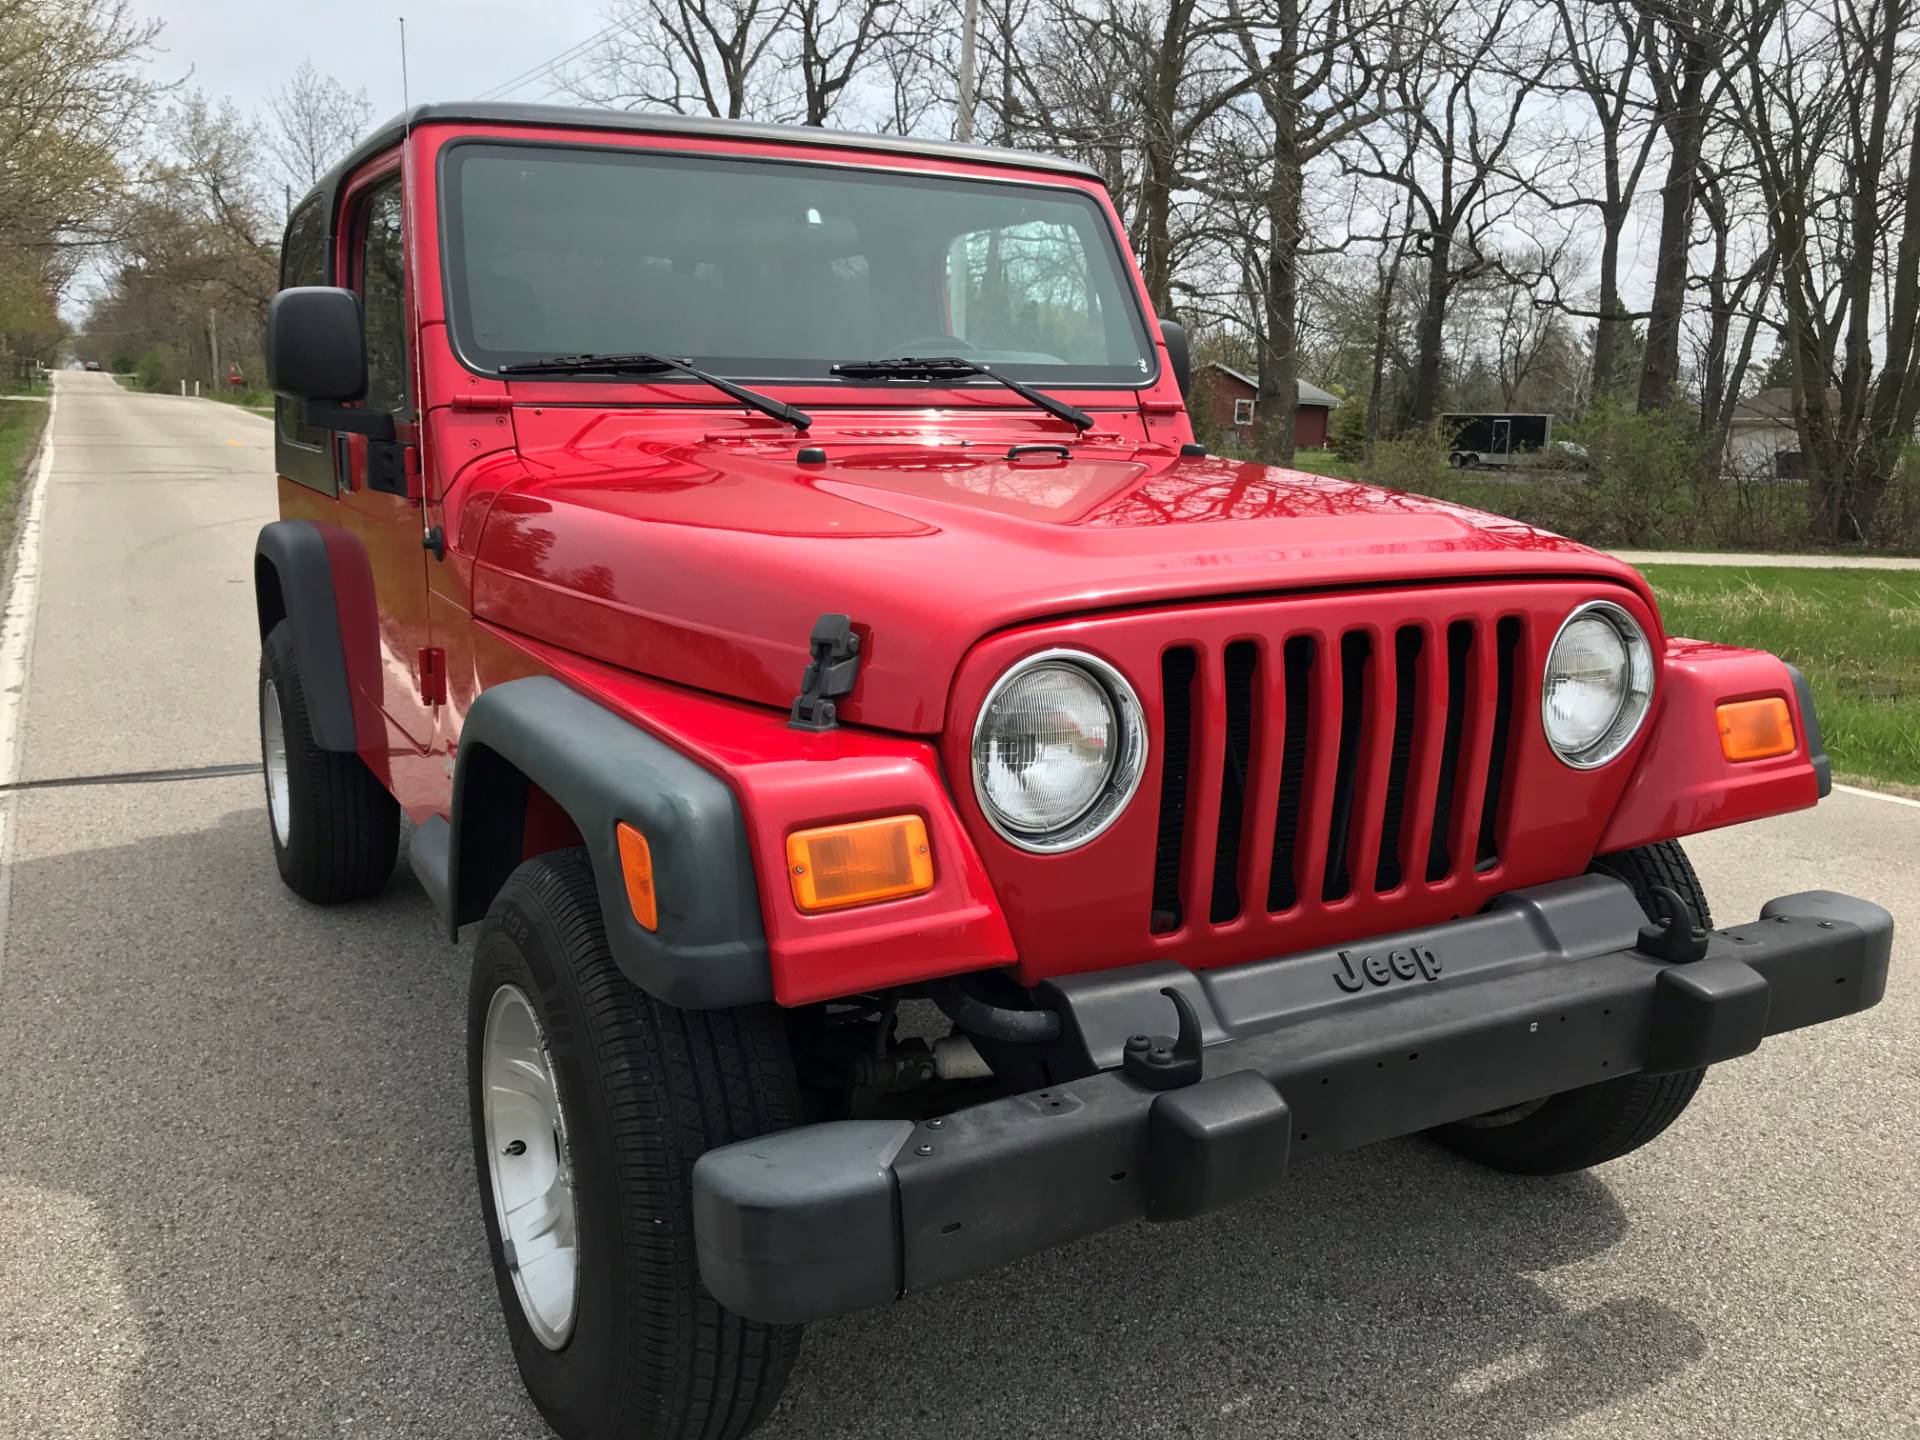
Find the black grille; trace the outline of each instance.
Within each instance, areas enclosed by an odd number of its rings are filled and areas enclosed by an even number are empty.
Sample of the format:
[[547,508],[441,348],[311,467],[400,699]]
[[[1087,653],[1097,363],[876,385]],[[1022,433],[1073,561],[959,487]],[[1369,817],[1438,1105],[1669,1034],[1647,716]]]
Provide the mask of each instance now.
[[1311,636],[1294,636],[1284,645],[1285,717],[1281,778],[1276,817],[1267,909],[1275,913],[1291,908],[1298,899],[1295,871],[1295,847],[1303,796],[1310,724],[1309,698],[1317,644]]
[[[1151,913],[1152,933],[1171,934],[1193,921],[1226,926],[1260,905],[1258,890],[1246,891],[1242,871],[1255,825],[1272,815],[1271,862],[1265,877],[1265,911],[1269,916],[1343,900],[1360,890],[1382,895],[1498,866],[1522,716],[1515,713],[1527,654],[1524,622],[1510,617],[1451,621],[1442,633],[1414,623],[1334,630],[1318,625],[1270,645],[1250,639],[1176,645],[1162,653],[1161,779]],[[1209,805],[1218,786],[1211,862],[1187,852],[1193,805]],[[1201,774],[1196,755],[1219,756]]]
[[1365,632],[1351,631],[1341,638],[1341,719],[1322,893],[1323,900],[1332,901],[1342,898],[1350,891],[1348,849],[1366,692],[1366,668],[1371,655],[1371,643]]
[[1252,741],[1252,693],[1257,670],[1257,647],[1248,640],[1229,643],[1225,653],[1225,751],[1209,919],[1218,925],[1240,914],[1241,902],[1237,879],[1240,841],[1244,820]]
[[1152,933],[1167,933],[1179,929],[1183,916],[1180,881],[1193,719],[1192,684],[1196,671],[1196,651],[1183,647],[1166,650],[1162,658],[1162,686],[1164,698],[1162,784],[1152,902],[1151,925]]
[[1497,696],[1494,714],[1494,722],[1476,856],[1476,870],[1490,869],[1498,862],[1497,829],[1500,802],[1508,760],[1516,655],[1521,633],[1521,622],[1515,617],[1505,617],[1498,624],[1496,634]]
[[1380,849],[1376,870],[1375,891],[1383,892],[1398,887],[1403,873],[1400,855],[1401,836],[1408,771],[1413,745],[1418,660],[1423,646],[1423,634],[1417,627],[1405,626],[1396,631],[1395,642],[1396,706],[1388,786],[1383,809]]
[[1454,621],[1447,630],[1448,709],[1445,724],[1426,877],[1430,883],[1442,880],[1452,867],[1450,837],[1461,745],[1469,696],[1469,666],[1474,638],[1473,627],[1466,621]]

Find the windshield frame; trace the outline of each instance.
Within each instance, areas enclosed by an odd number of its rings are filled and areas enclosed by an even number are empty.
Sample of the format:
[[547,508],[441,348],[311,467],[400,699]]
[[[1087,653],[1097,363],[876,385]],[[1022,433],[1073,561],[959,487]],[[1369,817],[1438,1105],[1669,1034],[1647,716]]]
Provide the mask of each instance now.
[[[617,375],[551,375],[535,377],[502,374],[496,365],[476,359],[467,337],[471,321],[465,305],[465,258],[460,200],[460,151],[474,149],[524,148],[558,152],[584,152],[643,161],[656,158],[711,164],[749,164],[856,172],[871,177],[899,176],[1057,192],[1091,202],[1104,247],[1111,260],[1128,321],[1136,330],[1150,368],[1124,380],[1072,376],[1055,379],[1032,377],[1031,372],[1045,367],[1020,367],[1022,383],[1049,391],[1139,393],[1157,387],[1165,372],[1156,324],[1145,303],[1130,251],[1122,241],[1099,183],[959,172],[932,165],[878,165],[854,159],[799,158],[764,153],[478,134],[456,136],[439,146],[434,165],[438,228],[437,247],[447,343],[458,364],[477,376],[504,382],[529,381],[632,386],[636,377]],[[923,380],[852,378],[831,374],[830,368],[817,375],[763,373],[712,362],[712,357],[693,357],[715,375],[760,389],[847,390],[865,394],[1002,387],[988,377],[972,376]],[[645,376],[646,386],[699,387],[704,384],[687,375]],[[821,361],[823,367],[872,357],[836,356]],[[639,336],[631,349],[653,349],[649,337]]]

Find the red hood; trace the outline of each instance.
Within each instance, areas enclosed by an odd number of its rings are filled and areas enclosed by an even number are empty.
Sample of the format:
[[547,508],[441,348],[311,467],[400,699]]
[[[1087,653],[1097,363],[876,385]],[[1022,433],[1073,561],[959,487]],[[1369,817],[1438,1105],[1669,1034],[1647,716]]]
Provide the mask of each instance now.
[[[828,453],[825,464],[797,464],[795,437],[745,427],[663,437],[658,416],[559,408],[515,411],[519,458],[492,504],[478,548],[473,603],[479,618],[636,672],[783,708],[797,694],[815,617],[844,611],[867,633],[858,686],[839,711],[848,722],[926,734],[941,729],[951,680],[965,651],[986,634],[1030,620],[1163,602],[1385,583],[1586,575],[1647,590],[1631,567],[1544,531],[1422,497],[1250,463],[1190,458],[1121,438],[1080,440],[1064,462],[1047,454],[1009,462],[1006,416],[987,433],[917,415],[807,436]],[[1015,440],[1052,440],[1058,431],[1043,424]]]

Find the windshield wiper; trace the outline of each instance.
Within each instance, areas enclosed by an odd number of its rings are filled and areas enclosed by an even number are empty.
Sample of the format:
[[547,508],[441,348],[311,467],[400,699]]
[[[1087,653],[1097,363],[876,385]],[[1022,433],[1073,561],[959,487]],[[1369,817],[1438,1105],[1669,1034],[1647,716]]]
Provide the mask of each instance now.
[[994,380],[1031,403],[1082,431],[1092,428],[1095,422],[1092,416],[1033,387],[1005,375],[985,364],[958,357],[899,357],[833,365],[832,373],[851,379],[938,378],[968,375],[976,375]]
[[592,374],[639,375],[675,372],[687,374],[749,407],[804,431],[811,427],[811,415],[798,408],[698,368],[686,360],[642,352],[619,354],[590,353],[556,356],[534,361],[499,365],[497,373],[504,375],[588,375]]

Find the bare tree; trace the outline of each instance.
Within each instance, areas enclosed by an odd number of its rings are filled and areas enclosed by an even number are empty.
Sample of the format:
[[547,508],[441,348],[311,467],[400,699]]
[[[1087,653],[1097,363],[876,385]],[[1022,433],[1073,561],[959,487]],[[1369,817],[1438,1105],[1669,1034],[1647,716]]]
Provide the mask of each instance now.
[[1589,311],[1567,302],[1556,288],[1553,300],[1562,313],[1594,320],[1590,391],[1596,398],[1614,394],[1623,383],[1621,358],[1634,318],[1620,297],[1621,240],[1659,130],[1648,113],[1640,55],[1641,33],[1648,23],[1639,13],[1617,2],[1603,7],[1580,0],[1552,0],[1563,44],[1564,70],[1550,85],[1556,91],[1582,98],[1592,122],[1568,143],[1571,178],[1556,187],[1548,205],[1553,211],[1592,215],[1600,229],[1597,304]]
[[616,0],[608,13],[614,27],[581,68],[560,78],[562,88],[591,103],[729,118],[791,119],[795,108],[790,77],[783,72],[779,44],[792,21],[794,0]]
[[1384,76],[1407,63],[1425,39],[1399,22],[1400,7],[1381,0],[1259,0],[1258,7],[1229,0],[1229,14],[1237,23],[1233,31],[1263,121],[1252,167],[1229,167],[1224,174],[1236,193],[1256,197],[1263,214],[1249,236],[1263,263],[1256,266],[1260,310],[1257,400],[1259,458],[1272,463],[1293,463],[1299,372],[1300,268],[1305,239],[1303,220],[1308,169],[1372,124],[1397,111],[1398,103]]
[[305,60],[268,103],[269,118],[262,135],[263,148],[279,174],[287,210],[365,135],[373,113],[365,88],[350,92],[340,81],[315,69],[311,62]]
[[1723,59],[1731,114],[1750,150],[1778,262],[1783,341],[1791,360],[1796,425],[1810,483],[1811,527],[1818,537],[1835,542],[1864,539],[1920,417],[1920,192],[1920,101],[1915,97],[1914,0],[1749,0]]
[[[1721,63],[1727,51],[1727,35],[1742,0],[1632,0],[1643,22],[1638,28],[1642,56],[1655,99],[1655,113],[1667,143],[1667,169],[1661,192],[1661,220],[1638,401],[1642,413],[1664,408],[1674,400],[1679,380],[1679,355],[1689,281],[1689,258],[1698,198],[1701,155],[1708,129],[1722,93]],[[1776,0],[1759,0],[1762,5],[1773,6]]]
[[828,122],[847,87],[875,65],[880,48],[899,34],[903,11],[896,0],[793,0],[792,18],[799,49],[798,61],[804,96],[803,120],[806,124],[820,126]]
[[1354,168],[1363,176],[1405,188],[1415,207],[1416,252],[1425,262],[1426,286],[1408,420],[1413,426],[1428,426],[1439,412],[1446,319],[1455,288],[1491,265],[1494,238],[1527,188],[1523,168],[1540,161],[1515,153],[1529,104],[1557,56],[1549,35],[1528,34],[1523,0],[1441,0],[1432,26],[1437,39],[1394,77],[1402,114],[1394,124],[1413,163],[1388,166],[1380,139],[1368,137],[1369,157]]

